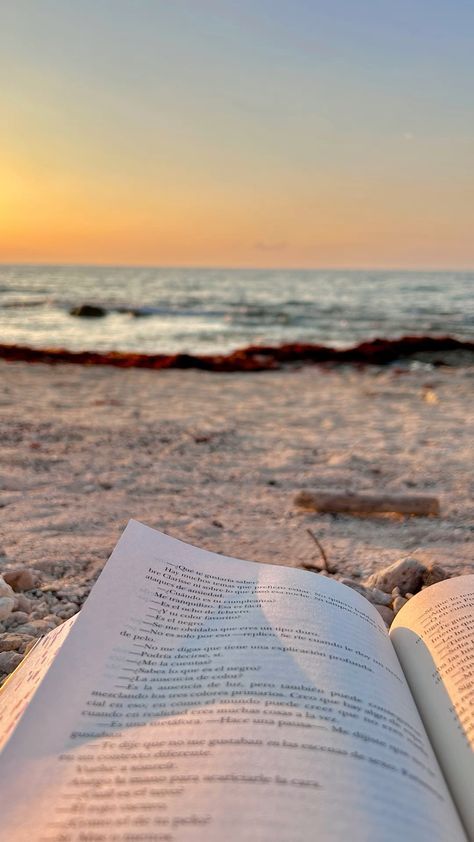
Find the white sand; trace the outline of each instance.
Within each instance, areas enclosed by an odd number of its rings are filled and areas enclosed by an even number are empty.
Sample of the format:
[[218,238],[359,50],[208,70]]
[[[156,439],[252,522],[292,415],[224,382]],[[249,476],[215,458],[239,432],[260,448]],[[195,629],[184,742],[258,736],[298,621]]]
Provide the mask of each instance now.
[[[0,505],[1,509],[0,568],[28,565],[43,571],[46,583],[85,595],[130,516],[179,538],[227,555],[291,565],[309,562],[319,555],[305,528],[312,528],[341,573],[369,572],[406,554],[437,562],[458,573],[472,571],[473,507],[469,484],[472,465],[472,369],[338,369],[306,368],[284,372],[228,375],[186,371],[154,371],[0,363],[1,391]],[[440,498],[441,518],[360,517],[307,514],[296,509],[292,500],[300,488],[430,493]]]

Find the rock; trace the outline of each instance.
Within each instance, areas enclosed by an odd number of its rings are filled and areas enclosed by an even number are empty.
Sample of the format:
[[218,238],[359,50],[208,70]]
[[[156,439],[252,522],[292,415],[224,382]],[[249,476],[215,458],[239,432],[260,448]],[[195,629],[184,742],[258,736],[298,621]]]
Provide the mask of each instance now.
[[390,607],[383,605],[376,605],[374,606],[388,627],[390,626],[395,616],[394,611]]
[[33,619],[17,627],[16,628],[17,633],[26,634],[36,637],[38,637],[47,633],[56,626],[44,619],[39,619],[35,620]]
[[14,598],[15,600],[15,606],[14,611],[21,611],[30,614],[32,607],[32,601],[26,597],[23,593],[17,593]]
[[[55,628],[56,626],[61,624],[61,620],[60,615],[56,615],[55,613],[51,613],[44,617],[44,622],[48,623],[51,628]],[[77,613],[77,606],[75,606],[75,610],[73,613]],[[64,619],[66,618],[61,618]]]
[[338,581],[355,590],[373,604],[377,604],[389,606],[392,601],[390,594],[385,593],[378,589],[370,588],[361,583],[349,578],[343,578]]
[[6,651],[4,652],[0,652],[0,673],[5,673],[9,674],[20,664],[23,659],[23,655],[13,651]]
[[38,571],[25,568],[19,568],[6,571],[3,575],[4,580],[12,587],[15,592],[35,589],[41,580],[41,576]]
[[392,607],[395,614],[397,614],[400,609],[406,604],[408,600],[405,598],[401,596],[396,596],[394,600],[393,601]]
[[50,613],[50,608],[48,602],[44,599],[43,599],[35,603],[31,616],[31,619],[43,619],[46,615]]
[[72,316],[86,318],[98,318],[106,316],[107,312],[103,307],[95,305],[87,304],[83,304],[77,306],[70,309],[69,314]]
[[412,593],[419,591],[421,587],[426,569],[425,565],[415,558],[411,557],[407,557],[399,560],[387,567],[371,575],[365,584],[371,588],[378,588],[386,593],[391,594],[394,588],[398,587],[402,596],[408,591]]
[[37,637],[47,633],[53,629],[58,625],[58,619],[52,616],[51,619],[48,618],[32,620],[18,628],[19,632],[30,634]]
[[377,588],[372,588],[371,592],[373,599],[371,600],[374,604],[385,605],[391,605],[392,599],[391,593],[390,595]]
[[71,603],[65,603],[55,612],[56,616],[64,620],[68,619],[78,612],[78,608],[77,604]]
[[16,611],[11,614],[5,624],[8,629],[12,628],[19,625],[23,624],[29,620],[29,615],[25,612],[20,611]]
[[14,597],[14,593],[10,585],[3,576],[0,576],[0,597],[7,597],[12,598]]
[[444,568],[439,565],[435,563],[430,563],[432,564],[427,565],[425,570],[423,574],[423,586],[429,586],[437,583],[446,579],[450,578],[450,574]]
[[0,652],[13,651],[24,653],[26,648],[34,639],[31,635],[23,635],[15,633],[7,633],[7,634],[0,636]]
[[14,597],[4,596],[0,596],[0,620],[6,620],[11,614],[14,608],[15,602]]
[[36,625],[33,625],[33,623],[41,623],[44,621],[33,621],[30,623],[25,623],[21,625],[14,628],[14,631],[19,634],[29,635],[33,637],[37,638],[41,636],[46,633],[50,629],[38,629]]

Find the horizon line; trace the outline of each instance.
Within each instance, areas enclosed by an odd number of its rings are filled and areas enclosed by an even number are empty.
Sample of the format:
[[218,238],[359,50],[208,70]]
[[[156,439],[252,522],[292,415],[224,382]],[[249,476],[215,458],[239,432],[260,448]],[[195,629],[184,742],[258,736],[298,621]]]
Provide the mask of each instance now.
[[454,267],[447,265],[439,267],[427,266],[409,266],[399,265],[390,267],[377,265],[345,266],[288,266],[266,266],[211,264],[194,264],[190,263],[180,264],[128,263],[102,262],[86,262],[22,261],[0,261],[0,267],[44,267],[71,268],[75,267],[90,268],[145,269],[196,269],[220,271],[252,271],[256,272],[275,271],[326,272],[413,272],[432,272],[469,273],[474,272],[474,265],[463,267]]

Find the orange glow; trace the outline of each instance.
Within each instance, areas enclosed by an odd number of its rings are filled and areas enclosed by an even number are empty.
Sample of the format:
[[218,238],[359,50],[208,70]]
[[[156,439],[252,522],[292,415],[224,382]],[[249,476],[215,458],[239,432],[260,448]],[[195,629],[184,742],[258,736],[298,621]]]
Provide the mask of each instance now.
[[[468,267],[472,262],[469,196],[461,196],[455,185],[445,184],[443,193],[427,184],[415,188],[372,178],[344,180],[334,172],[307,180],[281,173],[274,183],[266,176],[254,185],[234,179],[230,172],[228,185],[203,174],[152,167],[149,180],[143,172],[133,179],[130,174],[75,171],[56,159],[38,164],[3,149],[0,167],[0,262],[93,263],[97,264],[319,267],[424,266]],[[457,215],[450,218],[439,209],[456,201]]]

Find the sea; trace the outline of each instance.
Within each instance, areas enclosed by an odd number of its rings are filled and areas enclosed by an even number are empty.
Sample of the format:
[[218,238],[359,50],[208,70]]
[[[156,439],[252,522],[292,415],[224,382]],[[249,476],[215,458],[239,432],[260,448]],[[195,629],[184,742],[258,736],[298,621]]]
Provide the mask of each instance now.
[[[42,348],[60,348],[72,351],[118,351],[148,353],[221,354],[252,345],[279,345],[295,342],[315,343],[343,349],[374,338],[393,339],[406,335],[447,336],[469,341],[474,341],[474,272],[305,270],[269,269],[168,268],[20,265],[4,265],[0,267],[0,343]],[[86,304],[101,308],[101,317],[86,318],[71,314],[72,310]]]

